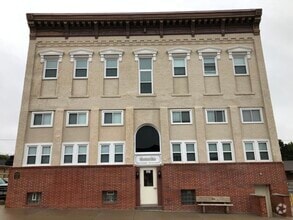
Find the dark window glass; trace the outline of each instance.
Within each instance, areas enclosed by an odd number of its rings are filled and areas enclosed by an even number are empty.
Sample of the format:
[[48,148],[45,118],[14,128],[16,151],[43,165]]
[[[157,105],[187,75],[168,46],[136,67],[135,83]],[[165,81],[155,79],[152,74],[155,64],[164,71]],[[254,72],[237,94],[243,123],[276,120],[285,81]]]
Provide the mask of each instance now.
[[235,73],[238,74],[246,74],[247,73],[246,66],[235,66]]
[[150,83],[141,83],[140,86],[140,93],[152,93],[152,84]]
[[42,116],[44,115],[40,114],[34,114],[34,125],[42,125]]
[[115,161],[113,162],[123,162],[123,155],[121,154],[115,154]]
[[232,159],[232,153],[228,152],[224,152],[223,154],[225,162],[226,161],[231,161]]
[[86,163],[86,155],[78,155],[78,163]]
[[195,190],[181,190],[181,204],[186,205],[191,205],[195,204]]
[[216,153],[209,153],[210,157],[210,161],[218,161],[218,154]]
[[42,193],[40,192],[30,192],[32,193],[27,193],[27,204],[39,204],[41,201]]
[[70,113],[69,116],[69,124],[77,124],[77,113]]
[[144,170],[144,186],[151,186],[155,185],[153,183],[153,170]]
[[107,68],[106,71],[106,76],[109,77],[116,77],[117,75],[117,68]]
[[48,155],[44,156],[41,156],[41,164],[49,164],[50,156]]
[[185,67],[174,67],[174,75],[186,75]]
[[173,161],[181,161],[182,160],[181,157],[181,153],[173,153]]
[[77,69],[76,68],[75,77],[87,77],[87,69]]
[[104,124],[111,124],[112,122],[112,113],[104,113]]
[[140,128],[137,133],[136,136],[136,152],[160,152],[159,135],[157,131],[157,130],[150,126],[145,126],[141,128]]
[[72,163],[72,155],[65,155],[64,158],[64,163]]
[[268,152],[260,152],[260,159],[263,160],[269,160],[269,157]]
[[195,161],[195,153],[187,153],[187,161]]
[[225,115],[224,111],[215,111],[215,122],[225,122]]
[[191,112],[187,111],[185,111],[181,113],[182,115],[182,121],[183,123],[187,123],[190,122],[190,114],[189,113]]
[[109,154],[102,154],[101,157],[101,163],[108,163],[109,161]]
[[247,158],[245,159],[250,160],[255,160],[255,157],[254,152],[246,152],[246,156]]
[[45,74],[45,78],[56,78],[57,74],[57,69],[46,69]]
[[36,156],[28,156],[27,159],[27,164],[35,164],[36,162]]
[[102,191],[102,195],[103,203],[115,203],[117,200],[117,191]]

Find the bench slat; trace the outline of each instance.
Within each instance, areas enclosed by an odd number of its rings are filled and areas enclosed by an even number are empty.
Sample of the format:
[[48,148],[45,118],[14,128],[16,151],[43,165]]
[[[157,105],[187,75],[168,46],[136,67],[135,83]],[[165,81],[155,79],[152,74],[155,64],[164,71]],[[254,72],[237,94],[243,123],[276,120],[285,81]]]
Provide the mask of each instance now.
[[228,203],[224,204],[226,203],[216,204],[212,203],[208,204],[210,203],[206,203],[204,204],[196,204],[199,206],[233,206],[233,204],[226,204]]
[[197,196],[196,199],[197,202],[213,202],[217,203],[222,202],[230,203],[231,201],[230,197],[224,196]]

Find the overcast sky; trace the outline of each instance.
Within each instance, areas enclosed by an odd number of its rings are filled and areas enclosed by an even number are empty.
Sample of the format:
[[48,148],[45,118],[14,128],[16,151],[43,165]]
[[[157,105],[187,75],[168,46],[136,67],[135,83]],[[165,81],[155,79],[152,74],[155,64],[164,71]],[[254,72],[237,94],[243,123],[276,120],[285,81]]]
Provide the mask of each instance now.
[[26,19],[26,13],[91,13],[114,12],[142,12],[165,11],[187,11],[210,10],[262,8],[263,12],[261,24],[261,35],[270,89],[278,135],[279,139],[286,141],[293,141],[293,97],[293,68],[290,66],[293,61],[293,0],[200,0],[123,0],[49,0],[10,0],[1,5],[0,14],[1,33],[0,36],[0,52],[1,56],[0,63],[0,143],[0,153],[9,154],[14,154],[15,144],[23,85],[29,38],[29,31]]

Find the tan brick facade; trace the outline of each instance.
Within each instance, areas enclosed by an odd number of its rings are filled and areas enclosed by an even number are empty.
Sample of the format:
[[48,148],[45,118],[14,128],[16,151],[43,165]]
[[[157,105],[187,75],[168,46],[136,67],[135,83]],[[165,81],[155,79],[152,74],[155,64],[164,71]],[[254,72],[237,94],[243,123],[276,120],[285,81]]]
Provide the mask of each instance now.
[[[168,210],[200,210],[193,206],[181,206],[179,192],[183,189],[194,189],[197,195],[229,195],[234,203],[233,212],[258,212],[249,207],[250,194],[254,192],[254,185],[268,186],[270,196],[274,193],[287,194],[281,160],[258,27],[262,10],[201,12],[199,13],[141,14],[145,21],[132,14],[127,18],[123,15],[56,15],[29,14],[28,18],[31,34],[14,164],[11,174],[7,207],[28,207],[26,195],[30,192],[42,192],[41,207],[67,208],[72,207],[129,209],[150,204]],[[117,203],[102,205],[101,191],[117,191]],[[145,201],[148,183],[146,179],[150,171],[152,175],[151,180],[155,192],[153,200]],[[157,136],[153,150],[139,149],[141,141],[147,142]],[[142,140],[138,139],[138,134],[143,128],[152,129],[152,135]],[[106,70],[112,58],[116,75],[108,78]],[[212,76],[206,71],[208,57],[212,62]],[[151,62],[150,67],[142,66],[143,59]],[[184,71],[184,75],[175,75],[176,68]],[[20,172],[20,178],[14,180],[14,172]],[[236,74],[236,64],[239,72],[245,70],[244,74]],[[244,186],[236,185],[248,179]],[[19,190],[16,197],[11,190]],[[65,190],[62,195],[57,190]]]

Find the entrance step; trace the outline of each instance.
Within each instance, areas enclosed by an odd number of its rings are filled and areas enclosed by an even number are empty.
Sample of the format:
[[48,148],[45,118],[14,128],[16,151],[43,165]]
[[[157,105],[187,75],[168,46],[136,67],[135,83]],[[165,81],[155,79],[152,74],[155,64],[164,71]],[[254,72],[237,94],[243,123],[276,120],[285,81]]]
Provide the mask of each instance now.
[[162,210],[162,206],[154,205],[142,205],[140,206],[136,206],[136,209],[139,210],[153,211],[157,211]]

